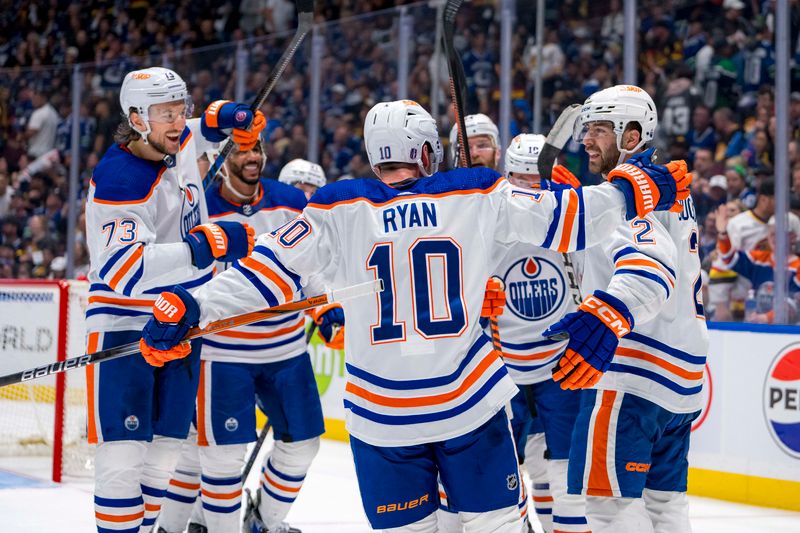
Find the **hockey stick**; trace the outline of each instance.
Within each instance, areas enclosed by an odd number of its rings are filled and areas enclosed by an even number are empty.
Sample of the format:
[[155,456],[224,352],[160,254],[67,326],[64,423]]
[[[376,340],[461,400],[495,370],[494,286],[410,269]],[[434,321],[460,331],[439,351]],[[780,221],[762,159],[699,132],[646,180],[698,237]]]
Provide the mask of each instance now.
[[[315,307],[335,301],[340,301],[373,294],[383,290],[382,280],[376,280],[330,291],[328,293],[281,305],[212,322],[204,328],[195,327],[191,329],[184,339],[186,341],[209,334],[227,330],[266,319]],[[0,377],[0,387],[43,377],[101,362],[139,353],[139,341],[130,343],[79,356]]]
[[265,441],[267,435],[271,427],[269,420],[267,420],[258,436],[253,449],[243,470],[242,477],[242,483],[245,483],[250,472]]
[[[448,65],[451,97],[454,105],[457,125],[458,145],[458,160],[463,168],[471,168],[471,157],[466,129],[464,110],[466,95],[466,80],[462,62],[454,46],[455,19],[463,0],[448,0],[444,8],[443,25],[443,42]],[[502,348],[498,320],[496,315],[489,316],[492,345],[494,350],[502,356]]]
[[[296,7],[298,14],[298,27],[287,48],[283,53],[264,86],[260,90],[250,108],[254,116],[264,103],[297,50],[305,37],[312,28],[314,7],[313,0],[296,0]],[[208,190],[223,164],[225,160],[232,150],[235,143],[228,141],[211,164],[207,173],[203,180],[204,190]]]
[[458,126],[457,130],[459,146],[458,153],[458,158],[462,167],[471,168],[471,159],[465,125],[464,112],[466,83],[463,65],[454,45],[455,18],[463,0],[448,0],[444,8],[443,25],[443,43],[447,60],[450,83],[451,98],[455,108],[456,122]]
[[[548,134],[543,148],[540,153],[537,165],[541,178],[551,179],[554,162],[571,136],[574,124],[580,114],[581,104],[573,104],[563,110]],[[581,304],[582,298],[574,267],[570,257],[567,253],[562,253],[563,266],[568,279],[568,285],[571,297],[576,307]],[[568,334],[561,334],[550,338],[554,340],[563,340],[568,338]]]

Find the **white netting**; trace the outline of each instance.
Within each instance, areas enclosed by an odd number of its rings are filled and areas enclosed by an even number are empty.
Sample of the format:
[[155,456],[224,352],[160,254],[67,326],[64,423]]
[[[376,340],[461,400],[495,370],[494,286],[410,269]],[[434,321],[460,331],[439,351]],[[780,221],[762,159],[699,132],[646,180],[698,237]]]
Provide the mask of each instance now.
[[[59,347],[59,326],[63,322],[66,336],[66,358],[85,353],[85,311],[88,286],[86,282],[71,281],[66,292],[67,302],[66,313],[62,312],[60,300],[65,291],[56,283],[27,283],[18,281],[0,280],[0,373],[7,374],[58,360]],[[0,456],[20,456],[25,455],[52,456],[54,452],[56,401],[56,380],[53,375],[42,379],[0,388]],[[72,370],[65,374],[65,389],[62,406],[64,414],[62,436],[62,474],[69,476],[87,476],[93,473],[92,449],[86,442],[86,393],[85,370]]]

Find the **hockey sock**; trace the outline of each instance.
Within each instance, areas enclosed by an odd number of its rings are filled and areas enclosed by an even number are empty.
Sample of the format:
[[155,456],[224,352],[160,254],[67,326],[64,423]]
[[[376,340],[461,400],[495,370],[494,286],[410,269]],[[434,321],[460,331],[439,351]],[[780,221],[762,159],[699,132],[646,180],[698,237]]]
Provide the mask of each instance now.
[[550,484],[550,490],[553,501],[553,509],[552,520],[554,533],[590,533],[585,509],[585,497],[581,495],[567,494],[567,476],[568,460],[546,460]]
[[537,517],[545,533],[553,533],[553,498],[551,494],[546,462],[544,455],[546,446],[544,433],[537,433],[528,436],[525,449],[525,455],[526,459],[524,464],[532,483],[532,496],[534,508]]
[[144,517],[144,503],[139,482],[145,455],[148,443],[137,441],[114,441],[98,443],[95,454],[95,488],[94,505],[97,529],[98,533],[137,533]]
[[156,435],[148,446],[141,477],[141,490],[144,501],[145,512],[139,533],[150,533],[159,514],[164,497],[173,471],[180,455],[182,440],[163,436]]
[[233,444],[231,445],[221,445],[201,446],[199,452],[202,467],[201,488],[201,495],[204,519],[209,531],[218,532],[238,531],[240,527],[240,514],[242,495],[242,471],[246,449],[246,444]]
[[262,471],[260,487],[261,493],[261,500],[259,506],[259,513],[265,525],[270,529],[275,529],[283,522],[299,492],[309,467],[319,448],[319,436],[315,438],[291,443],[276,441],[274,447],[266,458]]
[[685,492],[667,491],[662,491],[650,489],[644,489],[643,496],[646,508],[654,529],[655,533],[668,533],[674,531],[678,531],[686,533],[691,533],[691,527],[689,519],[689,505],[688,498]]

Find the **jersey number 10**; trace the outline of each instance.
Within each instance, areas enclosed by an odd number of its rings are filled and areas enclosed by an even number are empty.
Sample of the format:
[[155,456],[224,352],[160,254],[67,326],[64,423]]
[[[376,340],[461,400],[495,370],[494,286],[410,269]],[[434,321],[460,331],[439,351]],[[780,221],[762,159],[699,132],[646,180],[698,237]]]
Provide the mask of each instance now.
[[[367,269],[373,273],[377,279],[383,280],[384,290],[379,293],[379,318],[377,323],[371,326],[371,339],[373,344],[387,343],[406,340],[406,323],[397,316],[397,298],[411,297],[414,328],[425,339],[460,335],[466,327],[466,314],[463,301],[462,264],[461,248],[450,238],[416,240],[408,250],[408,263],[403,262],[400,268],[410,268],[409,276],[402,274],[401,279],[410,278],[410,294],[398,293],[395,276],[394,243],[376,243],[367,259]],[[437,261],[442,265],[444,294],[444,313],[440,310],[437,317],[433,291],[432,267]]]

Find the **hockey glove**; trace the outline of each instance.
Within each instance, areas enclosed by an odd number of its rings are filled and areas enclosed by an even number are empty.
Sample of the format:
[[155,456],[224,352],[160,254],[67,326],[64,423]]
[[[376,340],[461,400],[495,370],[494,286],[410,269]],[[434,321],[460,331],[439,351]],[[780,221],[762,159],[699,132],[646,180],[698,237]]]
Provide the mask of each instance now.
[[614,296],[598,290],[584,300],[576,312],[569,313],[542,334],[546,337],[555,337],[566,333],[569,337],[567,348],[553,372],[553,380],[562,381],[561,389],[589,388],[595,385],[610,366],[620,338],[629,333],[633,326],[633,319],[625,304]]
[[503,282],[500,278],[493,276],[488,279],[485,289],[485,293],[480,318],[480,326],[485,329],[489,324],[489,320],[493,317],[497,317],[503,314],[504,309],[506,302],[506,295]]
[[206,139],[212,142],[222,142],[232,132],[233,141],[239,145],[239,151],[251,151],[259,139],[259,135],[266,125],[266,119],[260,110],[253,114],[248,105],[224,100],[218,100],[211,103],[204,112],[201,121],[201,132]]
[[576,189],[581,187],[581,183],[573,173],[563,165],[555,165],[552,171],[551,180],[556,183],[569,186],[568,187]]
[[200,309],[194,298],[182,287],[176,286],[173,292],[165,292],[161,293],[153,306],[153,315],[143,329],[140,344],[140,349],[143,356],[150,365],[160,367],[167,362],[188,356],[191,352],[190,342],[182,342],[190,328],[198,324],[200,315]]
[[312,309],[311,314],[312,318],[318,327],[318,332],[325,345],[331,349],[340,350],[344,349],[344,333],[345,317],[341,305],[337,303],[333,303]]
[[608,175],[607,179],[615,185],[625,195],[626,203],[626,218],[630,220],[636,217],[642,217],[655,210],[679,212],[682,208],[680,201],[686,199],[690,194],[690,188],[692,177],[684,160],[672,161],[665,165],[654,164],[651,160],[654,150],[651,148],[630,158],[624,163],[614,168]]
[[184,239],[191,249],[193,264],[198,268],[202,269],[207,267],[217,260],[224,262],[231,262],[251,254],[255,241],[255,231],[251,226],[237,222],[221,221],[217,223],[208,223],[195,226]]

